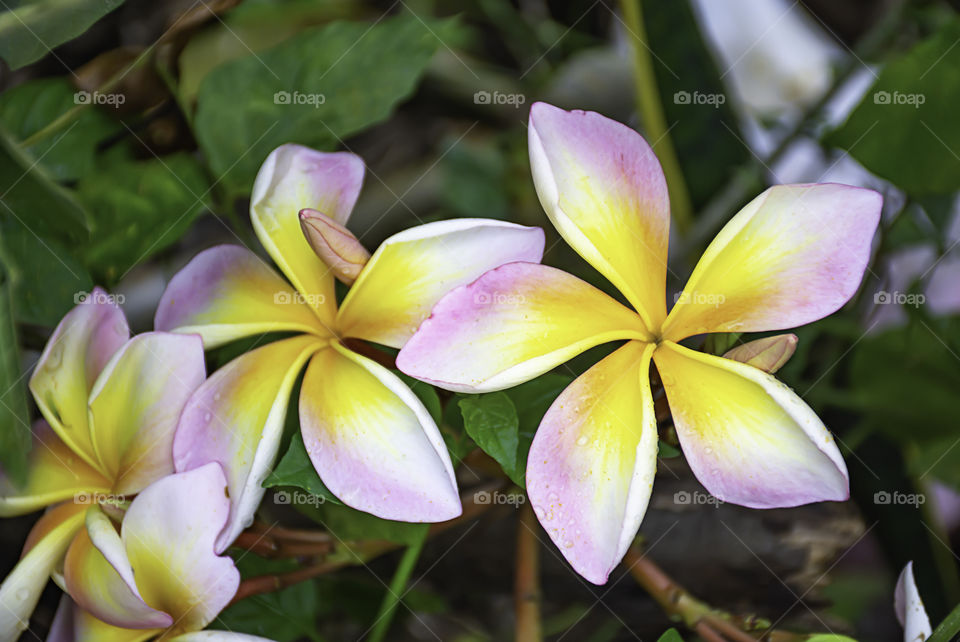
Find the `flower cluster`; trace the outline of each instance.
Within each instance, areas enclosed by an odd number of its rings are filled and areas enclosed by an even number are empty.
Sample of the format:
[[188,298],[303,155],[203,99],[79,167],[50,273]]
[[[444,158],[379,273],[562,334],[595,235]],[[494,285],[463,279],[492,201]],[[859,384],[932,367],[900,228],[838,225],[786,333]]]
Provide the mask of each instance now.
[[[669,207],[664,176],[650,147],[633,130],[596,114],[563,111],[540,102],[531,109],[529,136],[534,183],[546,213],[562,237],[620,291],[627,305],[565,272],[541,264],[544,231],[494,220],[460,219],[424,224],[389,237],[371,255],[345,225],[363,184],[364,165],[357,156],[283,145],[268,156],[254,183],[250,211],[255,233],[277,270],[248,248],[226,244],[203,251],[173,277],[156,310],[155,331],[131,338],[124,315],[102,291],[74,308],[53,332],[29,383],[40,412],[26,485],[1,481],[0,515],[16,515],[49,507],[29,536],[22,560],[1,585],[0,639],[17,637],[50,576],[67,592],[54,625],[56,639],[188,639],[211,623],[236,593],[240,574],[224,552],[252,520],[278,452],[290,398],[302,372],[296,410],[305,451],[325,486],[345,504],[383,518],[416,522],[445,522],[462,512],[453,465],[437,425],[420,399],[378,356],[398,348],[397,367],[410,376],[452,391],[483,392],[504,389],[534,378],[593,346],[616,341],[619,347],[573,382],[552,404],[535,435],[527,467],[527,493],[541,523],[577,572],[602,584],[634,538],[649,499],[657,465],[658,433],[651,375],[663,386],[682,448],[696,476],[718,499],[761,509],[848,497],[847,470],[828,430],[798,396],[770,375],[791,356],[797,340],[793,335],[768,336],[718,357],[686,347],[683,340],[710,332],[766,332],[808,323],[838,310],[856,290],[866,267],[882,201],[873,191],[841,185],[788,185],[769,188],[735,216],[712,242],[668,314],[666,286]],[[246,352],[206,377],[203,352],[243,337],[284,336]],[[348,288],[338,305],[335,278]]]

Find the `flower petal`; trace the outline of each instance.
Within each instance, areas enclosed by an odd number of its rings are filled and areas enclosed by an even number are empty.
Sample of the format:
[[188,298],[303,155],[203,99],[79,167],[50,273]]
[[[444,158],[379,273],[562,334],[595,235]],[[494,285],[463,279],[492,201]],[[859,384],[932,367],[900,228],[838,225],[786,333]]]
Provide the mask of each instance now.
[[190,471],[167,476],[144,489],[132,502],[123,519],[120,536],[125,547],[139,590],[147,603],[172,615],[175,623],[170,633],[176,633],[200,630],[210,623],[235,595],[241,578],[232,559],[215,554],[215,540],[227,521],[231,504],[226,495],[226,480],[219,464],[211,463]]
[[92,445],[88,423],[88,395],[98,375],[112,356],[129,338],[129,329],[123,313],[109,298],[103,290],[96,288],[84,302],[76,306],[61,320],[44,349],[30,380],[29,387],[44,417],[70,449],[95,468],[100,468]]
[[142,642],[156,636],[161,631],[157,630],[142,630],[119,628],[103,622],[84,610],[78,607],[68,595],[64,594],[57,609],[50,631],[47,638],[47,642]]
[[224,631],[201,631],[188,633],[171,638],[169,642],[273,642],[269,639],[251,635]]
[[430,414],[412,391],[393,373],[371,360],[334,343],[312,357],[304,378],[299,405],[302,437],[307,451],[324,484],[347,505],[382,518],[412,522],[440,522],[459,516],[461,509],[454,473],[445,444]]
[[22,558],[0,585],[0,603],[5,608],[0,608],[0,640],[14,640],[28,627],[30,617],[51,574],[60,562],[74,536],[83,528],[85,507],[70,503],[59,506],[46,513],[32,528]]
[[922,642],[928,639],[932,634],[932,628],[914,579],[912,560],[904,568],[899,577],[895,589],[894,605],[897,618],[904,630],[904,642]]
[[112,484],[109,480],[80,458],[59,438],[46,421],[38,420],[33,427],[33,444],[29,457],[27,483],[21,488],[0,476],[0,516],[4,517],[28,513],[83,493],[110,492]]
[[618,564],[634,538],[647,507],[656,470],[658,435],[649,377],[649,364],[654,345],[631,340],[579,377],[561,393],[544,416],[532,443],[527,466],[527,492],[540,522],[553,541],[577,572],[594,584],[604,584],[613,568]]
[[171,279],[158,305],[154,323],[157,330],[201,334],[207,350],[242,337],[269,332],[284,331],[327,333],[327,331],[299,293],[253,252],[239,246],[221,245],[202,251]]
[[326,326],[331,327],[336,311],[332,274],[310,247],[300,227],[299,212],[305,208],[317,209],[339,223],[345,224],[360,192],[364,169],[362,160],[351,153],[322,153],[299,145],[287,144],[277,148],[267,157],[256,178],[252,192],[250,209],[253,226],[259,239],[273,260],[301,293],[308,296],[308,302]]
[[86,529],[82,529],[74,539],[66,555],[64,566],[64,576],[67,592],[78,605],[103,621],[117,627],[143,629],[152,628],[166,628],[173,624],[173,619],[169,614],[155,609],[145,603],[138,590],[131,565],[120,537],[110,520],[97,506],[92,506],[86,514]]
[[398,348],[402,347],[441,297],[456,287],[470,283],[487,271],[509,262],[522,261],[537,263],[542,259],[544,237],[542,229],[498,221],[479,219],[455,219],[421,225],[401,232],[387,239],[376,251],[349,292],[338,314],[340,327],[345,336],[355,337]]
[[631,128],[593,112],[565,111],[545,103],[536,103],[531,107],[528,132],[530,160],[536,189],[544,210],[562,236],[579,254],[612,282],[633,305],[651,331],[658,328],[666,315],[665,287],[670,219],[667,185],[657,157],[643,138]]
[[751,365],[771,374],[777,371],[788,362],[795,352],[798,342],[798,337],[794,334],[782,334],[754,340],[737,346],[724,353],[722,357]]
[[513,263],[491,270],[471,284],[457,288],[442,298],[398,356],[397,367],[407,374],[450,390],[466,392],[484,392],[507,388],[538,376],[587,349],[605,342],[621,339],[649,339],[636,314],[593,286],[560,270],[534,263]]
[[856,292],[870,258],[871,242],[880,216],[882,197],[874,191],[840,184],[800,184],[772,186],[744,207],[720,232],[704,253],[663,327],[663,337],[674,341],[705,332],[754,332],[791,328],[815,321],[836,311]]
[[265,491],[261,486],[274,461],[278,449],[292,387],[308,357],[325,343],[314,336],[304,335],[275,342],[244,354],[219,369],[197,389],[184,408],[174,441],[173,454],[176,469],[179,473],[212,462],[220,462],[226,474],[231,502],[231,517],[218,542],[217,552],[222,552],[245,527],[245,523],[251,519]]
[[134,494],[157,479],[174,471],[172,446],[177,423],[188,398],[206,378],[202,340],[198,335],[185,335],[162,332],[151,332],[139,335],[128,342],[104,369],[91,391],[90,404],[91,428],[95,449],[104,468],[115,482],[114,491],[120,494]]
[[698,480],[718,499],[754,508],[788,507],[826,500],[841,501],[849,497],[847,469],[833,438],[813,411],[788,387],[760,369],[734,361],[694,351],[665,340],[655,351],[654,359],[663,382],[676,430],[685,456]]

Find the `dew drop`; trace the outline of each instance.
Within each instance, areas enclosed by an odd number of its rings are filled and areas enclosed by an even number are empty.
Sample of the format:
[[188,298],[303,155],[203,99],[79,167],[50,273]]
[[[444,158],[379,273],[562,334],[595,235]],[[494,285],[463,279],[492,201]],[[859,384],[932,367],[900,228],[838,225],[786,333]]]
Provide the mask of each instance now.
[[583,446],[587,444],[588,440],[588,438],[584,435],[583,435],[578,438],[576,443],[581,446]]
[[211,413],[208,412],[204,414],[204,419],[203,417],[204,422],[208,422],[210,421],[212,417]]
[[534,511],[538,518],[543,519],[545,512],[542,506],[538,505],[534,505],[533,507]]
[[712,447],[705,447],[704,450],[705,454],[710,455],[708,454],[712,454],[713,450]]
[[555,502],[559,501],[559,496],[556,492],[553,492],[549,493],[547,498],[549,502]]
[[214,400],[218,402],[221,398],[221,394],[220,392],[216,392],[214,396]]
[[566,540],[563,544],[564,547],[567,548],[572,548],[574,544],[575,543],[571,540]]

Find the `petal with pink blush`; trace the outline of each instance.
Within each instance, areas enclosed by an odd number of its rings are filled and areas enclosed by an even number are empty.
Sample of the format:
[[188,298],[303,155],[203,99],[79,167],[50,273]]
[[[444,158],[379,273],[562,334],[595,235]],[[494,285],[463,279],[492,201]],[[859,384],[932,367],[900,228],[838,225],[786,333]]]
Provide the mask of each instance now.
[[200,630],[210,623],[235,595],[241,578],[232,559],[215,553],[215,542],[228,517],[231,505],[226,495],[226,480],[218,463],[211,463],[187,472],[168,476],[148,486],[132,502],[123,519],[120,535],[141,594],[146,603],[171,615],[174,621],[170,634]]
[[58,607],[49,633],[46,642],[143,642],[156,636],[161,630],[127,629],[113,626],[98,619],[75,604],[68,594],[64,594]]
[[67,592],[79,606],[91,613],[99,619],[117,627],[142,629],[153,628],[166,628],[174,622],[169,614],[155,609],[145,603],[138,590],[131,565],[120,537],[110,520],[97,506],[89,508],[86,517],[86,526],[74,539],[66,555],[64,566],[64,578]]
[[33,427],[33,444],[29,457],[27,482],[22,488],[0,475],[0,516],[4,517],[28,513],[83,493],[110,492],[113,483],[76,455],[56,434],[44,420],[38,420]]
[[442,298],[397,358],[398,368],[407,374],[450,390],[466,392],[484,392],[507,388],[531,379],[561,364],[587,349],[608,341],[649,338],[639,316],[593,286],[558,269],[531,263],[511,263],[488,272],[471,284],[457,288]]
[[129,329],[124,315],[103,290],[95,288],[84,302],[73,308],[60,322],[45,347],[30,380],[29,387],[44,417],[70,449],[95,468],[100,468],[91,440],[87,407],[89,392],[104,366],[129,338]]
[[593,112],[565,111],[545,103],[536,103],[531,107],[528,132],[530,160],[536,189],[544,210],[567,243],[614,284],[638,311],[651,331],[658,328],[666,315],[665,287],[670,219],[667,185],[657,157],[644,139],[633,129]]
[[849,493],[847,469],[833,438],[813,411],[788,387],[772,376],[753,366],[691,350],[666,340],[655,350],[654,359],[664,386],[676,430],[685,456],[695,475],[708,491],[721,500],[753,508],[791,507],[814,502],[847,500]]
[[649,367],[653,345],[631,340],[580,376],[556,399],[542,420],[532,443],[527,464],[527,491],[540,523],[567,560],[579,574],[595,584],[604,584],[613,568],[619,563],[635,536],[647,507],[656,470],[658,438],[653,399],[649,382]]
[[880,216],[883,198],[872,190],[837,184],[803,184],[773,186],[744,207],[720,232],[702,256],[663,327],[663,336],[673,341],[704,332],[759,332],[797,327],[825,317],[843,306],[857,290],[869,261],[872,241]]
[[104,369],[91,391],[90,410],[92,436],[101,464],[115,483],[113,491],[120,494],[135,494],[150,483],[174,471],[172,451],[174,435],[180,415],[188,399],[205,379],[205,367],[202,341],[198,335],[185,335],[162,332],[151,332],[136,336],[121,349]]
[[486,219],[456,219],[425,224],[400,232],[383,242],[360,273],[339,311],[339,324],[345,336],[355,337],[398,348],[404,345],[440,298],[455,287],[470,283],[489,270],[510,262],[521,261],[537,263],[541,260],[544,246],[544,235],[542,229]]
[[307,303],[316,311],[324,325],[331,326],[336,312],[332,273],[311,248],[301,229],[299,215],[300,210],[308,208],[322,212],[338,223],[345,224],[359,194],[363,179],[364,165],[360,157],[346,152],[326,153],[293,144],[279,146],[270,154],[261,167],[254,183],[250,206],[251,218],[255,232],[273,260],[301,293],[308,296]]
[[159,302],[154,323],[157,330],[200,334],[207,349],[250,335],[283,331],[328,333],[325,327],[307,304],[307,298],[302,296],[256,254],[240,246],[222,245],[202,251],[172,278]]
[[913,562],[909,561],[901,573],[896,584],[894,602],[896,616],[900,624],[904,629],[904,642],[925,642],[932,634],[932,628],[914,579],[913,568]]
[[292,387],[309,356],[326,344],[316,337],[305,335],[274,342],[244,354],[220,368],[195,391],[184,408],[174,441],[173,454],[176,471],[183,472],[214,461],[221,464],[227,477],[231,507],[230,519],[220,538],[217,550],[222,552],[245,527],[245,523],[251,519],[265,491],[261,486],[272,466],[278,449]]
[[382,366],[335,343],[313,356],[307,369],[301,390],[299,410],[302,436],[308,454],[326,487],[347,505],[382,518],[412,522],[440,522],[459,516],[461,509],[454,473],[445,444],[430,414],[416,396],[398,377]]
[[72,503],[62,505],[46,513],[35,525],[31,532],[22,557],[0,585],[0,603],[5,607],[0,609],[0,640],[14,640],[28,627],[30,617],[51,574],[59,564],[72,540],[83,527],[85,506],[78,506]]

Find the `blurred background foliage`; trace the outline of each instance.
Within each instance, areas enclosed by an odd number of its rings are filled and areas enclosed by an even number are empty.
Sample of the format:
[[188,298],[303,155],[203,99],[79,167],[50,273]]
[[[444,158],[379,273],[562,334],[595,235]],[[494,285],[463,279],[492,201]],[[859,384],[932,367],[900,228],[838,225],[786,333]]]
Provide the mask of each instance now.
[[[887,199],[874,257],[860,293],[839,314],[797,330],[800,348],[780,376],[810,403],[837,435],[852,475],[852,503],[754,512],[732,506],[676,506],[672,493],[697,487],[666,429],[661,447],[662,471],[641,535],[654,558],[704,600],[797,630],[836,630],[871,640],[899,639],[890,604],[895,573],[912,558],[933,621],[960,600],[956,549],[960,522],[960,255],[956,193],[960,187],[960,18],[956,1],[699,0],[643,3],[644,35],[611,0],[400,0],[389,2],[338,0],[70,0],[7,0],[0,13],[0,456],[7,475],[22,476],[32,412],[24,380],[57,320],[97,283],[120,294],[135,330],[151,330],[153,308],[169,277],[199,250],[218,243],[241,243],[262,254],[246,215],[252,179],[269,150],[288,141],[362,156],[369,170],[350,227],[370,250],[391,233],[422,222],[460,216],[492,217],[546,228],[546,261],[614,291],[555,235],[539,206],[528,171],[525,121],[532,101],[596,110],[646,131],[635,105],[634,35],[648,49],[666,120],[692,206],[692,220],[672,233],[670,295],[679,290],[703,249],[723,223],[768,184],[833,180],[872,187]],[[513,507],[491,507],[493,519],[441,534],[426,546],[390,639],[494,640],[509,637]],[[522,487],[527,448],[540,418],[564,385],[610,349],[598,347],[561,369],[511,391],[478,396],[452,395],[417,383],[415,390],[440,423],[465,489],[493,480]],[[346,570],[241,601],[223,613],[218,626],[284,640],[355,640],[371,627],[397,559],[390,553],[362,567],[347,559]],[[587,586],[546,546],[543,571],[545,631],[549,639],[653,640],[671,623],[621,570],[606,588]],[[261,517],[320,524],[341,541],[385,540],[404,545],[422,543],[426,527],[385,522],[339,505],[309,465],[291,415],[287,446],[266,486],[299,489],[321,499],[298,511],[266,502]],[[238,554],[245,576],[282,572],[296,565]],[[12,566],[30,518],[5,528],[6,569]],[[241,342],[209,354],[209,370],[250,346]],[[49,595],[37,611],[35,631],[48,627],[55,598]],[[716,351],[753,337],[719,337],[707,344]],[[925,498],[919,506],[896,502],[897,493]]]

